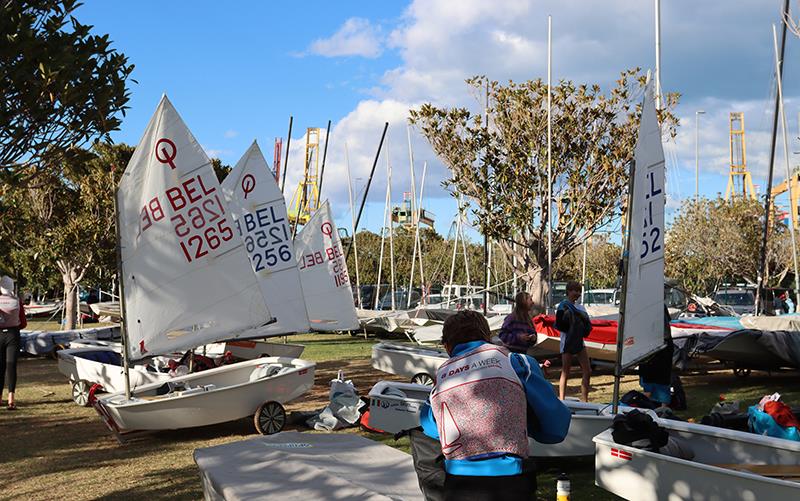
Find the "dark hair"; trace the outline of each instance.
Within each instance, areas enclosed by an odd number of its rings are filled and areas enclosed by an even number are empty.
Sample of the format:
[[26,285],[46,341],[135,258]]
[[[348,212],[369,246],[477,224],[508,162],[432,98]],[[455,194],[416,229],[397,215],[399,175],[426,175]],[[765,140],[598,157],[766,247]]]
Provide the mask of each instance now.
[[515,297],[512,313],[515,319],[522,322],[526,322],[530,321],[531,317],[531,311],[527,304],[527,298],[531,296],[529,293],[523,291],[518,293]]
[[489,341],[491,337],[489,326],[485,317],[476,311],[467,310],[459,312],[447,318],[444,323],[443,327],[442,342],[451,347],[464,343],[478,340],[485,341]]
[[569,291],[576,291],[576,292],[581,290],[582,286],[579,282],[572,280],[567,282],[566,286],[566,290]]

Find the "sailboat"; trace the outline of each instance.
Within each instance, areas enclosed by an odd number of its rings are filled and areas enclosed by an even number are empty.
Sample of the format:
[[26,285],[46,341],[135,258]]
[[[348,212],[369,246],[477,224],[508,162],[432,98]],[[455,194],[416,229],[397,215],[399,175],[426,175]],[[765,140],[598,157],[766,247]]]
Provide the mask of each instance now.
[[210,160],[167,98],[163,97],[125,171],[116,194],[119,260],[123,319],[123,364],[126,380],[126,391],[105,396],[94,401],[94,407],[113,431],[176,429],[214,424],[253,415],[258,432],[279,432],[286,420],[282,404],[299,397],[313,386],[315,363],[297,359],[269,357],[224,366],[130,389],[129,363],[153,356],[182,351],[213,342],[254,337],[276,320],[270,312],[249,261],[244,240],[235,234],[235,224]]
[[[698,424],[656,418],[657,424],[668,432],[671,440],[678,444],[680,455],[648,451],[615,442],[609,428],[594,436],[596,485],[623,498],[641,500],[678,499],[708,500],[725,499],[795,499],[800,492],[800,443]],[[626,248],[628,252],[624,272],[620,327],[618,338],[614,394],[615,408],[619,398],[619,379],[624,368],[635,365],[659,347],[663,334],[663,297],[660,286],[663,282],[664,176],[664,158],[654,102],[652,82],[647,84],[629,194],[631,210],[628,225]]]
[[359,328],[346,261],[337,229],[332,216],[329,202],[326,200],[305,225],[295,241],[295,251],[305,303],[312,329],[316,331],[342,331],[355,330]]

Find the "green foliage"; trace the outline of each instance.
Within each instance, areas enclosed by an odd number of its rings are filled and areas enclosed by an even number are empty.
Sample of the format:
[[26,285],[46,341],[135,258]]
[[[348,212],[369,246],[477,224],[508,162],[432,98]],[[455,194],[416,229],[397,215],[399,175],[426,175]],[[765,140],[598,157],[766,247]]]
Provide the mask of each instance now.
[[223,164],[220,159],[216,158],[211,158],[212,167],[219,182],[221,184],[232,169],[231,165]]
[[[123,145],[98,144],[93,151],[82,150],[80,156],[81,166],[73,166],[64,170],[70,175],[57,175],[55,169],[45,168],[33,174],[35,181],[24,187],[18,187],[0,194],[0,204],[7,217],[0,218],[0,239],[10,247],[7,266],[15,270],[22,280],[21,285],[27,289],[51,290],[62,283],[66,269],[79,281],[85,279],[93,283],[107,283],[115,272],[115,244],[113,199],[115,185],[112,170],[116,170],[116,178],[120,175],[133,153],[133,148]],[[73,156],[70,161],[77,161],[78,156]]]
[[[605,236],[596,235],[586,242],[586,281],[588,288],[611,288],[616,287],[619,274],[619,263],[621,256],[621,247],[609,241]],[[581,280],[583,269],[583,261],[584,251],[583,246],[579,246],[568,253],[554,265],[553,276],[555,281]]]
[[74,0],[16,0],[0,2],[0,164],[0,180],[10,184],[18,184],[30,181],[31,176],[46,174],[44,165],[51,169],[82,168],[82,147],[92,140],[109,138],[109,133],[118,129],[129,98],[126,82],[133,69],[125,55],[112,49],[108,35],[92,35],[92,26],[81,24],[72,14],[80,4]]
[[[700,198],[697,202],[690,200],[683,204],[667,233],[665,252],[666,274],[679,280],[685,289],[703,295],[713,291],[721,281],[742,281],[757,282],[759,260],[764,224],[764,207],[757,201],[739,198],[728,202],[721,198],[711,199]],[[791,268],[791,243],[788,229],[773,213],[770,218],[770,231],[767,256],[768,268],[765,283],[776,286]]]
[[[411,112],[410,121],[420,129],[453,176],[446,183],[454,188],[454,196],[465,196],[469,201],[483,233],[500,242],[507,254],[517,254],[518,274],[525,274],[535,300],[544,296],[546,285],[541,281],[547,270],[547,222],[549,218],[547,147],[547,85],[540,80],[503,84],[477,76],[466,82],[489,102],[486,115],[474,114],[466,108],[438,108],[428,103]],[[632,157],[637,135],[645,76],[636,69],[623,72],[615,87],[604,95],[597,85],[578,85],[565,80],[552,87],[552,146],[553,212],[552,255],[555,262],[566,255],[598,229],[619,215],[627,182],[626,164]],[[678,95],[671,94],[666,97],[667,107],[658,113],[668,135],[674,135],[677,120],[668,110],[677,103]]]

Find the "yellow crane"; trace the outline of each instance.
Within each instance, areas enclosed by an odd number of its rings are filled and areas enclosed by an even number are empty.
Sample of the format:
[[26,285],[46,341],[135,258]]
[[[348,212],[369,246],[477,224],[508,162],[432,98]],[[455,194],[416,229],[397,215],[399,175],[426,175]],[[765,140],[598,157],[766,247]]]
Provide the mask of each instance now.
[[791,186],[791,196],[789,208],[794,214],[795,228],[800,227],[798,220],[800,215],[798,212],[798,202],[800,198],[800,170],[795,169],[790,179],[785,180],[781,183],[772,188],[771,193],[773,206],[774,205],[776,197],[788,191]]
[[290,203],[288,214],[290,222],[294,224],[306,224],[310,218],[311,214],[319,208],[319,150],[320,128],[307,128],[303,177],[297,187]]
[[747,168],[746,159],[746,144],[745,139],[744,116],[744,112],[730,112],[730,169],[725,198],[726,201],[741,195],[744,198],[756,199],[756,195],[751,175]]

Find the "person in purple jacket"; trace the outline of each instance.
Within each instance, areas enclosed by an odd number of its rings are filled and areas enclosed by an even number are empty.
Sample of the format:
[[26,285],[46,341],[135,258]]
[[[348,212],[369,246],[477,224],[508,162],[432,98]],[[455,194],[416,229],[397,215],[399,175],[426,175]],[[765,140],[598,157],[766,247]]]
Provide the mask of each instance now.
[[526,353],[530,346],[536,343],[537,335],[532,323],[534,304],[533,300],[530,294],[526,292],[520,292],[516,295],[514,307],[511,314],[506,317],[500,330],[499,336],[504,345],[511,351],[517,353]]
[[557,397],[553,387],[543,376],[536,361],[527,355],[509,352],[506,348],[489,343],[490,331],[485,317],[475,311],[461,311],[444,322],[442,342],[450,357],[437,371],[435,385],[429,400],[421,409],[420,421],[424,433],[440,442],[445,468],[444,499],[486,501],[517,499],[521,500],[536,499],[536,473],[530,456],[528,436],[542,443],[559,443],[566,437],[571,419],[570,411]]

